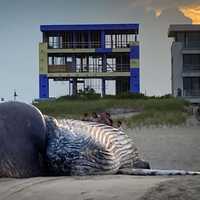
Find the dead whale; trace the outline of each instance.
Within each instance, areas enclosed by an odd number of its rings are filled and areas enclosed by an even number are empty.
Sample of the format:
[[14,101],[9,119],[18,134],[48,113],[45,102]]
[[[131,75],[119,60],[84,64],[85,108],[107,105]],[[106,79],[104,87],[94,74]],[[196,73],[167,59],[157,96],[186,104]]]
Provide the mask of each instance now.
[[38,109],[33,106],[24,103],[16,102],[8,102],[0,104],[0,177],[27,177],[40,176],[43,174],[43,170],[42,157],[44,157],[46,146],[46,127],[43,115],[41,113]]

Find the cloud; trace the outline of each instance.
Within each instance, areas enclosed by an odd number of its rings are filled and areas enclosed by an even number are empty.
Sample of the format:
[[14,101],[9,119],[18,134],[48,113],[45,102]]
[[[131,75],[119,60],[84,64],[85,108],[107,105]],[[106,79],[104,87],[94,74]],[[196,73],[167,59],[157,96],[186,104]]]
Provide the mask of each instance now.
[[191,5],[195,6],[196,4],[196,6],[200,4],[200,1],[198,0],[175,0],[177,1],[171,0],[131,0],[131,5],[136,7],[141,6],[148,7],[146,8],[159,9],[163,9],[179,7],[191,6]]
[[192,5],[190,6],[184,7],[180,7],[180,11],[187,17],[191,19],[192,19],[193,24],[200,24],[200,5],[198,6]]
[[175,8],[182,12],[185,16],[191,19],[193,23],[200,23],[200,0],[175,0],[177,1],[171,0],[131,0],[130,3],[132,7],[143,7],[147,10],[145,11],[153,10],[156,14],[157,17],[161,15],[164,10],[174,9]]

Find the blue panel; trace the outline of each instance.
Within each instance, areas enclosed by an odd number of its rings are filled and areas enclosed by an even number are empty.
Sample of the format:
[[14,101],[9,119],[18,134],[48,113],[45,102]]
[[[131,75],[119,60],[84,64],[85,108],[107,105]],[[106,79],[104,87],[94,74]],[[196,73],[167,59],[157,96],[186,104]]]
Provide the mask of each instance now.
[[140,93],[140,81],[139,68],[132,68],[130,71],[131,76],[130,77],[130,92],[133,93]]
[[82,24],[78,25],[42,25],[41,24],[40,29],[42,32],[55,31],[81,31],[92,30],[90,31],[97,30],[133,30],[138,32],[139,26],[139,24]]
[[135,46],[131,47],[130,55],[130,59],[139,59],[140,55],[140,51],[139,46]]
[[47,75],[39,75],[39,98],[43,99],[45,98],[49,98],[49,83]]
[[97,53],[112,53],[112,48],[96,48],[95,51]]

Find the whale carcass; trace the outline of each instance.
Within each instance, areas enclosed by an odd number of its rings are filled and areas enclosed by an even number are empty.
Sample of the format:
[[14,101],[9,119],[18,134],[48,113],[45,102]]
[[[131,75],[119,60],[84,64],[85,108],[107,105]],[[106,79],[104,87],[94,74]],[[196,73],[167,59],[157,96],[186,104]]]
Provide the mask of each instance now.
[[[150,168],[147,162],[141,160],[139,157],[138,151],[132,140],[122,131],[118,129],[103,124],[99,124],[95,122],[90,122],[68,119],[58,121],[51,117],[45,117],[48,132],[47,137],[47,149],[46,153],[48,166],[50,173],[57,175],[81,175],[104,174],[113,174],[118,172],[120,168],[133,168],[138,165],[138,163],[146,164],[147,168]],[[139,167],[142,168],[143,166]]]

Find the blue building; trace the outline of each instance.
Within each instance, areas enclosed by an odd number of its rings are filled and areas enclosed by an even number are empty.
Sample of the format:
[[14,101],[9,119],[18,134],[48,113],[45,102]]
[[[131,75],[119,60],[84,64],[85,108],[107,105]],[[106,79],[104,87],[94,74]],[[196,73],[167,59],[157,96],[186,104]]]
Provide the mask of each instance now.
[[85,24],[83,25],[41,25],[40,29],[43,35],[43,39],[39,46],[39,98],[44,99],[49,98],[49,79],[53,79],[55,81],[69,81],[69,85],[71,89],[71,94],[76,95],[80,87],[83,91],[86,87],[86,82],[88,79],[93,80],[99,80],[102,96],[106,95],[106,83],[112,80],[115,84],[115,94],[125,93],[123,92],[140,93],[139,50],[139,43],[137,39],[139,31],[139,24]]

